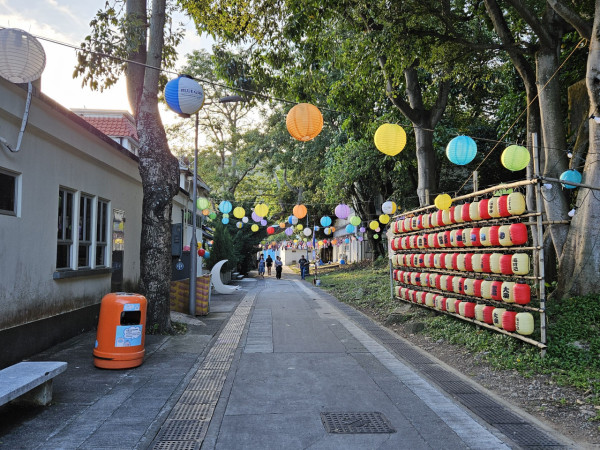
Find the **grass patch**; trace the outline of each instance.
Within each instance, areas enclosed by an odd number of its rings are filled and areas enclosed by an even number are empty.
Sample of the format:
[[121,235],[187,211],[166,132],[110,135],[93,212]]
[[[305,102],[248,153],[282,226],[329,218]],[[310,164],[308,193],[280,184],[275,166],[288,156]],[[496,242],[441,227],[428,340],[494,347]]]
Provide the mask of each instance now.
[[[539,349],[511,337],[484,329],[444,314],[417,314],[417,320],[426,324],[423,333],[435,340],[442,339],[454,345],[462,346],[471,352],[479,355],[497,369],[514,369],[526,377],[538,374],[549,374],[557,384],[574,387],[582,391],[591,403],[600,404],[600,294],[556,302],[547,302],[547,334],[548,348],[545,358],[541,357]],[[322,287],[341,301],[370,312],[379,318],[384,318],[404,301],[391,299],[389,269],[379,264],[353,264],[332,273],[320,275]]]

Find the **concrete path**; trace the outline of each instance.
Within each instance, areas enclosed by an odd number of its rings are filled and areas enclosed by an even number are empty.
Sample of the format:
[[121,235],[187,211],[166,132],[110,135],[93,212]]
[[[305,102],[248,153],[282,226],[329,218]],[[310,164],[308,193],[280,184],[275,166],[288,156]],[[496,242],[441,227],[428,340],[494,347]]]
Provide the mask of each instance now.
[[121,371],[100,370],[92,366],[91,351],[95,334],[89,332],[39,355],[34,360],[63,360],[69,362],[69,369],[55,379],[55,401],[50,407],[24,409],[11,404],[0,408],[0,448],[81,449],[457,449],[557,448],[572,447],[568,442],[528,416],[497,399],[477,385],[348,306],[288,272],[281,281],[272,277],[240,283],[243,289],[232,296],[213,296],[210,315],[191,321],[186,336],[147,336],[147,357],[140,368]]

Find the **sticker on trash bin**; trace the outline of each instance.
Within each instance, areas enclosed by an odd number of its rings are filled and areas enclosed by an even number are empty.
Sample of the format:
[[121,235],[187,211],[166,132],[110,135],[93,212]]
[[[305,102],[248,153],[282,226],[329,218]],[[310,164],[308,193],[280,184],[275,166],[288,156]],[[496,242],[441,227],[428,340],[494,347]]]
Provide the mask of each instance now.
[[140,311],[140,304],[138,303],[131,303],[127,304],[124,304],[123,306],[123,310],[126,311]]
[[115,347],[123,347],[138,346],[142,344],[143,325],[134,325],[130,326],[116,326],[116,334]]

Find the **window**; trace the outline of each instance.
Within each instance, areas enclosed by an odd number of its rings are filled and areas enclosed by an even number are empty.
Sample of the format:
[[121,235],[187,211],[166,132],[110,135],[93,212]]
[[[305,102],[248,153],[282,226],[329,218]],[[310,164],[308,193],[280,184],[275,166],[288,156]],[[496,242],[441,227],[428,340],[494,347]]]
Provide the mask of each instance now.
[[98,208],[96,220],[96,259],[95,266],[107,266],[107,237],[108,209],[108,201],[98,200]]
[[17,175],[7,171],[0,169],[0,214],[13,215],[17,215],[17,190],[18,186],[17,179]]
[[57,269],[71,268],[71,263],[73,240],[72,232],[73,220],[73,206],[74,196],[73,192],[63,189],[59,189],[58,212],[58,229],[57,252],[57,260],[56,265]]
[[78,268],[90,267],[91,263],[90,259],[91,255],[92,227],[92,212],[93,198],[82,194],[80,197],[79,208],[78,237]]

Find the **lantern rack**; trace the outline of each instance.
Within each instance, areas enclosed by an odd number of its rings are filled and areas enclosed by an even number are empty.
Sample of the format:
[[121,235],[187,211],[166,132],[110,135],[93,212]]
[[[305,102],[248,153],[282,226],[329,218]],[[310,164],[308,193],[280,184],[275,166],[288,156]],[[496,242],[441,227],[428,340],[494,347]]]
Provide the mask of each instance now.
[[[388,234],[388,243],[390,259],[390,284],[393,298],[439,312],[509,336],[535,346],[544,354],[546,349],[545,283],[542,238],[542,226],[552,223],[543,220],[541,189],[542,181],[540,177],[498,185],[452,198],[452,205],[464,206],[458,202],[469,200],[475,202],[481,199],[490,203],[489,195],[504,191],[503,197],[516,188],[525,188],[526,195],[521,194],[523,203],[526,197],[529,208],[523,207],[519,214],[499,215],[463,221],[453,208],[442,214],[444,220],[433,219],[432,211],[439,211],[432,205],[395,215],[390,223]],[[431,254],[486,254],[517,255],[527,261],[527,273],[514,273],[511,262],[510,273],[499,272],[496,265],[494,272],[479,270],[459,270],[454,262],[450,268],[446,267],[446,261],[438,262],[442,267],[434,267]],[[467,234],[455,233],[453,240],[448,238],[447,232],[476,228],[508,226],[516,224],[528,234],[513,247],[511,236],[507,245],[494,244],[471,241],[467,244],[461,240]],[[519,285],[527,285],[528,296],[520,301],[528,303],[507,302],[498,299],[499,286],[513,287]],[[476,295],[465,294],[464,283],[466,279],[483,282],[488,281],[495,285],[486,284],[486,288],[495,287],[494,298],[484,298],[481,291]],[[489,322],[489,309],[486,310],[486,320],[482,320],[482,311],[487,307],[493,307],[496,316],[493,321]],[[418,247],[415,236],[422,237],[435,232],[434,246],[430,246],[431,240],[421,238]],[[424,259],[406,261],[403,257],[424,254]],[[505,311],[509,313],[507,320],[509,330],[501,328]],[[439,275],[461,279],[456,285]],[[410,278],[397,279],[400,272],[405,278],[407,273],[414,274],[412,283]],[[516,318],[521,319],[526,326],[519,328],[518,323],[509,321]],[[423,274],[435,274],[437,280],[433,281],[429,276],[423,281]],[[534,154],[535,174],[539,171],[537,158]],[[456,308],[456,312],[449,311],[447,307],[451,302]],[[539,313],[539,321],[535,321],[531,313]],[[447,289],[440,288],[440,280],[444,280]],[[479,304],[477,318],[473,309]],[[494,196],[491,201],[498,202],[499,196]],[[535,332],[539,339],[531,337]],[[461,303],[463,314],[459,311]],[[443,233],[444,239],[438,234]]]

